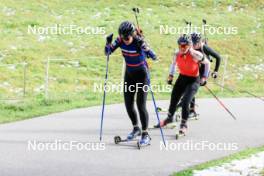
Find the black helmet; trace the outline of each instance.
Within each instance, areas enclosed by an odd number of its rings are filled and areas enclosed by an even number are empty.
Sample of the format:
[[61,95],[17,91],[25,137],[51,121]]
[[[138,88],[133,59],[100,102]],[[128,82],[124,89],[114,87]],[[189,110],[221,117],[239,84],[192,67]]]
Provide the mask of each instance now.
[[186,34],[184,34],[180,36],[178,40],[178,44],[181,45],[189,45],[190,44],[190,40],[188,35]]
[[132,36],[132,35],[136,29],[135,28],[134,24],[128,21],[125,21],[121,23],[119,27],[118,32],[121,37],[122,38],[126,39],[129,37],[127,36]]
[[191,37],[192,42],[194,45],[200,42],[202,37],[201,38],[201,34],[199,33],[193,33],[192,32]]

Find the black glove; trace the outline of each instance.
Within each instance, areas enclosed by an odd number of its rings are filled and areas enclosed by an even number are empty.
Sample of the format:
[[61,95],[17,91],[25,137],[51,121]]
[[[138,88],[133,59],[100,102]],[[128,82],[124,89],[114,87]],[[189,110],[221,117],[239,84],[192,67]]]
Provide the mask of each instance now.
[[200,82],[200,86],[204,86],[208,83],[207,82],[206,78],[202,77],[204,78],[201,78]]
[[109,55],[111,51],[109,45],[106,45],[105,48],[105,54],[107,57],[108,53]]
[[112,33],[106,37],[106,44],[108,45],[112,43],[113,37],[113,33]]
[[172,85],[173,77],[173,75],[169,75],[168,80],[167,78],[167,83],[170,85]]
[[214,73],[213,71],[211,75],[215,80],[218,76],[218,72],[214,71]]

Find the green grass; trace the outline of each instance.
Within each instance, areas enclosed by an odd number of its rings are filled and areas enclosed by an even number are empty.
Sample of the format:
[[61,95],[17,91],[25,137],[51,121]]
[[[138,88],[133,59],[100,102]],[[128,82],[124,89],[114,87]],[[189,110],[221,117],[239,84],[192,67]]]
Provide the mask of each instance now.
[[[263,97],[264,85],[263,70],[254,67],[263,63],[264,34],[263,1],[249,1],[245,0],[237,1],[194,1],[195,6],[191,5],[192,1],[177,1],[171,0],[159,2],[150,2],[145,0],[127,1],[86,1],[82,0],[74,1],[63,0],[45,1],[24,0],[20,1],[12,0],[2,0],[0,6],[0,31],[0,65],[28,62],[26,73],[26,95],[23,97],[23,68],[20,64],[14,68],[4,66],[0,66],[0,100],[0,123],[13,121],[70,109],[101,104],[101,93],[93,92],[93,83],[98,82],[103,82],[105,71],[105,58],[103,51],[105,40],[105,35],[79,35],[75,33],[71,35],[42,35],[46,39],[38,41],[41,36],[27,33],[28,26],[47,27],[55,24],[68,25],[74,24],[83,27],[89,26],[100,27],[105,27],[106,34],[113,32],[117,37],[117,29],[121,21],[128,19],[135,22],[131,9],[136,6],[140,7],[139,21],[148,41],[160,59],[160,63],[151,63],[152,84],[165,85],[172,54],[176,47],[176,34],[163,35],[159,33],[159,25],[167,25],[175,27],[184,27],[183,19],[191,20],[194,25],[201,26],[201,18],[206,18],[209,24],[213,26],[238,26],[238,34],[229,36],[219,35],[208,35],[210,45],[223,55],[228,55],[227,75],[225,81],[230,87],[245,89]],[[116,81],[121,82],[122,64],[122,57],[119,50],[110,58],[109,81]],[[65,61],[52,61],[49,70],[49,99],[44,99],[45,63],[48,58],[53,59],[61,59]],[[219,96],[232,97],[248,96],[247,94],[224,92],[217,86],[209,85]],[[123,102],[122,94],[110,93],[107,97],[107,103]],[[155,93],[157,99],[166,99],[170,97],[169,93]],[[209,93],[201,89],[198,97],[209,97]],[[233,5],[234,12],[227,11],[228,5]],[[5,101],[5,99],[21,99],[24,101]],[[243,69],[248,63],[251,70]],[[223,71],[223,64],[220,70],[220,76]],[[77,66],[71,62],[79,62]],[[239,78],[242,74],[243,80]],[[255,27],[261,24],[259,28]]]
[[263,169],[260,174],[262,175],[260,176],[264,176],[264,169]]
[[219,166],[225,163],[229,163],[234,160],[239,160],[247,158],[252,155],[260,152],[264,151],[264,146],[260,146],[262,147],[254,148],[250,148],[240,152],[233,154],[229,156],[207,162],[196,166],[194,166],[185,170],[175,173],[171,174],[174,176],[192,176],[194,170],[202,170],[206,169],[210,167]]

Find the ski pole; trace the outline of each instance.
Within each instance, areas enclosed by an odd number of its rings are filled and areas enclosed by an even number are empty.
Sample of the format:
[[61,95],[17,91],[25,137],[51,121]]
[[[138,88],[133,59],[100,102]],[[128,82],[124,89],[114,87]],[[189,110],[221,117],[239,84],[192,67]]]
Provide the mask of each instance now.
[[186,33],[191,33],[191,30],[190,32],[191,28],[191,21],[189,22],[185,19],[183,19],[188,28],[188,32]]
[[235,121],[236,119],[236,118],[233,114],[224,104],[213,92],[211,89],[209,89],[205,84],[206,89],[210,92],[219,103],[232,117]]
[[139,13],[139,9],[138,8],[134,8],[132,9],[135,15],[136,20],[137,24],[138,29],[139,28],[139,24],[137,16],[137,13]]
[[207,21],[204,19],[202,19],[203,25],[203,34],[205,38],[205,44],[209,43],[208,42],[208,39],[206,35],[205,28],[206,23],[207,25]]
[[[160,123],[160,119],[159,114],[156,103],[153,91],[152,90],[150,80],[150,74],[148,70],[147,73],[148,84],[151,94],[154,107],[156,115],[158,122],[159,125]],[[161,126],[159,126],[161,135],[162,137],[163,143],[166,148],[166,145],[163,131]]]
[[[263,101],[264,101],[264,99],[248,91],[244,90],[238,90],[238,92],[245,93],[246,93],[254,97]],[[236,91],[228,87],[222,85],[216,82],[214,82],[215,84],[224,89],[228,90],[233,93]]]
[[107,56],[106,71],[104,85],[103,101],[102,106],[101,118],[100,129],[100,142],[102,139],[103,128],[103,124],[104,114],[105,104],[106,90],[105,90],[107,82],[108,76],[108,71],[109,57],[110,53],[108,51]]
[[215,84],[220,87],[229,91],[233,93],[234,93],[236,92],[232,89],[224,86],[214,81],[214,85]]
[[243,92],[248,94],[263,101],[264,101],[264,99],[248,91],[244,90],[240,90],[240,92],[242,92],[243,94]]
[[144,36],[142,30],[140,28],[138,20],[139,8],[134,8],[136,7],[132,8],[132,9],[134,13],[137,25],[137,31],[140,36],[144,38]]

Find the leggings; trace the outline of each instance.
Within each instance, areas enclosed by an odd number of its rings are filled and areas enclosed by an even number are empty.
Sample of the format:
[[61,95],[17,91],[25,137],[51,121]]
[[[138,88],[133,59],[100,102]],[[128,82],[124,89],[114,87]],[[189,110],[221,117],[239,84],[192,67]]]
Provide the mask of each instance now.
[[195,97],[193,97],[193,99],[191,101],[190,106],[190,110],[195,110]]
[[[201,64],[199,68],[199,71],[200,75],[199,73],[200,78],[200,80],[204,72],[205,68],[204,64]],[[190,103],[190,110],[195,110],[195,98],[194,96]],[[181,107],[182,105],[182,101],[180,101],[180,102],[177,106],[177,107]]]
[[191,102],[191,101],[197,92],[199,88],[199,84],[200,78],[198,77],[193,77],[182,75],[180,74],[173,88],[173,90],[171,96],[170,104],[169,108],[169,112],[168,116],[172,118],[177,108],[176,106],[179,102],[182,97],[182,123],[185,123],[187,120],[189,116],[190,111],[189,106]]
[[[190,110],[195,110],[195,102],[196,100],[194,96],[193,99],[191,101],[190,106]],[[179,105],[178,103],[177,108],[182,107],[182,100],[181,98]]]
[[[200,76],[199,74],[200,78],[201,78],[205,70],[205,65],[203,64],[201,64],[199,70]],[[191,99],[190,108],[191,110],[195,110],[195,97],[193,97],[192,101]]]
[[148,126],[149,118],[148,113],[146,107],[146,103],[148,91],[148,83],[146,67],[132,72],[128,72],[126,69],[124,80],[124,100],[127,112],[133,126],[138,126],[138,120],[136,111],[134,105],[135,97],[136,95],[136,100],[137,108],[139,112],[140,119],[142,127],[142,131],[147,130]]

